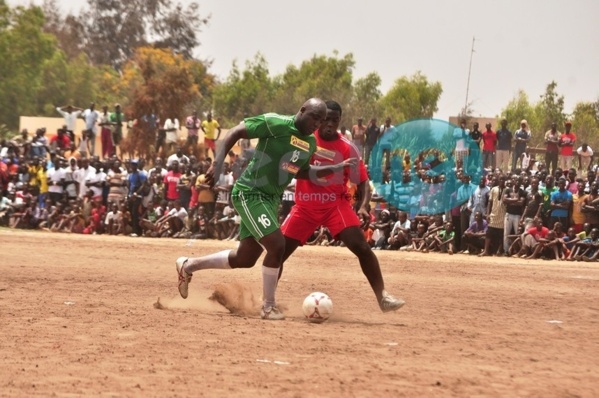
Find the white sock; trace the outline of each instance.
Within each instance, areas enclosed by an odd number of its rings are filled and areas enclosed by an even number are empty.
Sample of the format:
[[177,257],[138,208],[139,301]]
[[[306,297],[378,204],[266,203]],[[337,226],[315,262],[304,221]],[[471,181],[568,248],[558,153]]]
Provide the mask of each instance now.
[[189,275],[198,270],[213,269],[231,269],[228,259],[231,250],[225,250],[216,253],[201,257],[188,259],[184,269]]
[[263,304],[265,308],[272,307],[276,305],[275,295],[277,286],[279,270],[278,268],[271,268],[263,266],[262,265],[263,286]]

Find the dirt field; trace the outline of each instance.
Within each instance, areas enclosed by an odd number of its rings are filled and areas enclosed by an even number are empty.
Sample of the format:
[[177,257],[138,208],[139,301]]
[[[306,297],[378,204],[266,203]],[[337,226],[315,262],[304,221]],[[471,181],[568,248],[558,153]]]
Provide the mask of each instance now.
[[[302,247],[289,262],[277,293],[289,319],[281,322],[265,322],[251,312],[247,316],[234,315],[207,298],[217,289],[233,303],[244,304],[260,301],[261,280],[260,267],[248,270],[196,272],[187,301],[178,296],[174,260],[181,255],[201,255],[236,245],[228,242],[65,235],[0,229],[0,396],[279,396],[284,397],[351,396],[529,396],[588,397],[599,396],[599,264],[550,262],[395,252],[377,252],[389,291],[404,298],[408,304],[397,313],[381,314],[355,259],[344,248]],[[335,305],[333,318],[321,325],[306,323],[301,313],[302,298],[315,289],[329,293]]]

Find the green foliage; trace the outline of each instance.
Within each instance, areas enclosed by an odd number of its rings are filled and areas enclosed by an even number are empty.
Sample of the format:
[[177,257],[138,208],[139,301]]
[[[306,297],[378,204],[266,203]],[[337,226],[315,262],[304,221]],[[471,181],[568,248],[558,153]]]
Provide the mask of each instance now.
[[12,129],[18,128],[19,115],[36,115],[40,112],[39,99],[41,90],[46,83],[43,78],[43,66],[48,60],[53,58],[56,51],[56,41],[54,37],[42,31],[44,16],[40,8],[35,6],[27,8],[19,7],[7,10],[2,5],[0,13],[0,77],[0,120]]
[[382,94],[379,88],[381,84],[381,77],[375,72],[369,74],[363,78],[356,80],[354,87],[354,93],[349,110],[345,116],[345,120],[357,120],[358,117],[363,117],[366,123],[371,117],[377,117],[380,113],[380,107],[378,103],[382,95]]
[[269,75],[268,65],[262,54],[257,54],[252,61],[246,62],[244,71],[241,71],[235,62],[227,80],[218,86],[214,92],[214,108],[218,114],[223,116],[227,124],[232,125],[238,124],[244,117],[244,115],[252,115],[259,114],[270,111],[270,107],[274,96],[274,88],[272,80]]
[[437,103],[443,91],[442,86],[440,82],[429,82],[426,76],[419,71],[410,77],[404,76],[396,80],[395,84],[381,100],[381,105],[383,109],[383,113],[391,117],[394,123],[398,123],[408,120],[423,118],[432,118],[434,114],[438,109]]
[[588,143],[594,151],[599,150],[599,101],[594,103],[588,102],[581,102],[576,105],[572,115],[573,123],[573,129],[577,136],[578,144]]
[[541,96],[541,100],[535,105],[536,121],[540,124],[536,127],[543,133],[551,128],[551,124],[555,123],[559,126],[563,126],[566,119],[564,112],[564,99],[563,95],[558,95],[556,91],[557,85],[556,81],[553,81],[547,85],[545,93]]

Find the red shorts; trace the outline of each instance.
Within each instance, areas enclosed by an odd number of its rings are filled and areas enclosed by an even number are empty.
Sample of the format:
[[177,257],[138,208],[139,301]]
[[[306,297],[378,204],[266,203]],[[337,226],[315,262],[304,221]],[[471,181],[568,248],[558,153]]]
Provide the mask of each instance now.
[[323,226],[328,228],[332,236],[336,238],[340,232],[349,227],[360,226],[361,222],[354,210],[347,201],[342,201],[338,206],[326,208],[309,208],[305,206],[295,205],[281,226],[281,230],[285,236],[299,241],[301,245],[304,245],[309,237],[313,234],[318,227]]
[[213,150],[214,152],[216,149],[215,141],[216,140],[210,139],[205,138],[204,141],[205,148],[208,148]]

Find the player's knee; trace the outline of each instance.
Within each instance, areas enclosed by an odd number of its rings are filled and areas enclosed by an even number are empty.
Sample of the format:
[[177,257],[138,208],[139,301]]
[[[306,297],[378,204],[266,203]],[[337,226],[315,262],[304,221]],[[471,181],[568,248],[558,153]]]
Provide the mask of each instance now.
[[355,255],[359,257],[367,255],[371,253],[372,251],[370,245],[364,240],[362,241],[357,241],[347,242],[346,245],[350,251],[352,251]]

